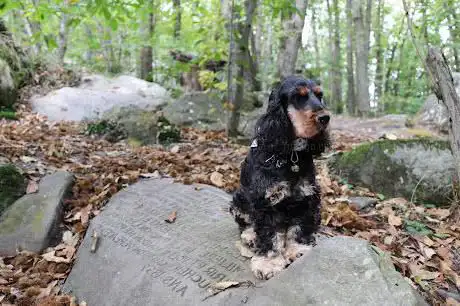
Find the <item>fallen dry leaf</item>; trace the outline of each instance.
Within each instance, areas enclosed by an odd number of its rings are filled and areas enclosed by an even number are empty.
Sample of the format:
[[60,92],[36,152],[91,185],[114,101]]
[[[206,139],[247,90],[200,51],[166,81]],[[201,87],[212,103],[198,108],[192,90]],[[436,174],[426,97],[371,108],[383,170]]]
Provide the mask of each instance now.
[[222,174],[216,171],[214,171],[210,176],[210,180],[212,184],[218,187],[222,187],[226,184],[224,182],[223,175]]
[[59,263],[68,263],[72,260],[68,258],[66,258],[55,256],[55,251],[51,251],[51,252],[46,253],[42,255],[42,258],[46,260],[47,261]]
[[26,194],[29,194],[38,192],[39,188],[39,187],[38,183],[32,180],[29,180],[26,190]]
[[388,217],[388,223],[393,226],[398,227],[402,225],[402,219],[399,217],[393,214],[389,214]]
[[170,223],[174,223],[177,217],[177,211],[173,211],[167,218],[166,220],[165,218],[165,222]]
[[429,209],[426,212],[432,216],[436,216],[439,220],[443,220],[450,216],[451,213],[449,209],[433,208]]
[[460,306],[460,301],[458,301],[450,297],[449,296],[446,300],[446,306]]

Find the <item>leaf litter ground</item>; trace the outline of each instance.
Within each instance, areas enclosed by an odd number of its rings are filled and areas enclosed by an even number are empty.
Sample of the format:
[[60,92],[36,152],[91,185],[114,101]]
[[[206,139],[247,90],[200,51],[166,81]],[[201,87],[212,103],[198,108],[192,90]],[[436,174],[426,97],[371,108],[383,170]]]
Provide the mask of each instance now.
[[[0,121],[0,152],[24,170],[30,182],[27,192],[37,192],[39,179],[49,172],[62,169],[72,172],[76,178],[71,197],[65,202],[64,220],[61,225],[63,232],[62,243],[39,254],[24,251],[13,257],[0,258],[0,305],[85,305],[84,301],[78,304],[73,297],[60,294],[59,287],[70,271],[78,247],[91,219],[99,214],[110,197],[123,188],[142,179],[153,179],[167,176],[185,184],[200,183],[214,185],[228,192],[234,191],[238,185],[240,164],[249,148],[230,142],[223,132],[203,131],[186,128],[182,130],[182,142],[169,149],[161,146],[133,147],[121,142],[116,144],[84,135],[85,125],[72,123],[53,123],[24,109],[19,115],[20,121]],[[322,233],[326,235],[347,235],[365,239],[390,254],[397,270],[433,305],[459,305],[460,272],[460,226],[451,221],[449,209],[417,206],[402,198],[386,199],[365,189],[351,186],[330,175],[323,159],[318,161],[318,179],[322,188]],[[334,151],[347,151],[360,142],[372,140],[369,136],[363,137],[347,131],[334,131]],[[350,200],[351,196],[368,196],[380,199],[376,205],[360,212]],[[164,216],[172,222],[176,217],[175,212],[169,212]]]

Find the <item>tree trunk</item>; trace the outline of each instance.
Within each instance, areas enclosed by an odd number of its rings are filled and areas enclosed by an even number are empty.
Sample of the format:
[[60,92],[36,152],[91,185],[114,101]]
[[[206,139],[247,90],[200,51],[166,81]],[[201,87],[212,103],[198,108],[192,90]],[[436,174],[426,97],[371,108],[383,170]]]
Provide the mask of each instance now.
[[[84,58],[87,63],[91,63],[93,59],[93,50],[92,50],[90,45],[88,43],[88,48],[85,52]],[[90,26],[87,23],[84,27],[85,34],[88,41],[89,43],[93,38],[93,33]]]
[[283,27],[282,36],[280,42],[280,48],[277,61],[278,67],[278,76],[282,79],[295,73],[295,68],[299,49],[301,44],[302,32],[304,24],[305,14],[308,0],[295,0],[296,10],[300,13],[292,13],[283,20]]
[[[457,176],[456,180],[457,184],[460,177],[460,98],[455,89],[452,76],[448,65],[445,59],[439,50],[434,48],[429,48],[426,61],[433,83],[434,91],[436,95],[443,103],[446,107],[450,116],[449,135],[452,152],[455,160],[455,165],[457,172]],[[457,203],[456,209],[460,208]]]
[[329,15],[329,20],[334,21],[329,23],[329,34],[331,47],[331,58],[329,67],[330,71],[331,81],[330,79],[331,99],[331,105],[333,105],[336,113],[342,113],[343,109],[342,100],[342,87],[341,85],[342,81],[341,76],[341,61],[340,38],[339,29],[340,31],[340,25],[338,5],[338,0],[333,0],[333,8],[331,8],[329,0],[327,0],[327,7]]
[[[24,12],[27,12],[31,10],[27,8],[22,4],[24,3],[20,2],[22,9],[20,13],[24,20],[24,25],[25,29],[24,29],[29,38],[32,39],[37,33],[41,33],[41,28],[39,23],[33,22],[31,20]],[[41,52],[41,47],[42,47],[40,42],[36,42],[38,43],[33,44],[32,48],[34,56],[38,56]],[[34,0],[33,3],[36,11],[37,7],[36,6],[37,4]]]
[[249,36],[250,34],[251,50],[248,47],[247,56],[247,61],[249,65],[250,80],[251,84],[250,85],[251,91],[260,91],[261,89],[260,81],[258,79],[258,62],[256,46],[256,42],[255,35],[250,30]]
[[[315,5],[312,5],[312,9],[311,24],[313,36],[313,43],[315,59],[315,68],[318,73],[321,73],[320,56],[319,46],[318,44],[317,23],[317,14]],[[318,75],[318,78],[321,78],[321,75]]]
[[356,74],[358,109],[358,116],[367,116],[370,110],[369,91],[368,63],[369,53],[369,41],[371,17],[372,0],[367,0],[367,5],[365,0],[352,1],[353,9],[353,19],[356,31]]
[[111,29],[104,27],[99,21],[97,22],[98,28],[98,32],[103,35],[102,42],[102,50],[104,58],[106,62],[106,71],[110,73],[115,73],[117,69],[116,70],[115,63],[115,56],[113,48],[112,37]]
[[346,4],[347,24],[347,29],[348,27],[347,34],[347,106],[348,114],[352,115],[356,115],[356,97],[355,93],[354,70],[354,66],[353,59],[354,51],[353,36],[352,32],[353,30],[352,7],[352,0],[347,0]]
[[153,55],[152,43],[151,40],[153,36],[154,28],[154,16],[153,12],[154,4],[154,0],[149,0],[147,4],[148,12],[148,19],[143,28],[141,29],[144,40],[144,44],[141,48],[140,53],[140,61],[139,78],[146,80],[152,77],[153,69],[152,65]]
[[393,45],[390,53],[390,57],[386,66],[387,66],[387,70],[385,75],[384,86],[384,93],[385,93],[389,92],[391,83],[390,80],[391,73],[393,70],[393,64],[396,53],[396,50],[399,49],[400,42],[405,40],[400,39],[403,32],[405,24],[405,19],[403,19],[400,26],[398,33],[398,38],[394,44]]
[[[455,45],[459,43],[460,35],[460,34],[457,36],[458,33],[460,33],[460,29],[458,28],[460,24],[457,19],[457,15],[454,8],[447,15],[449,32],[450,34],[450,38],[452,46],[452,52],[453,50],[455,69],[456,71],[460,71],[460,63],[459,48]],[[445,5],[446,10],[447,9],[447,5]]]
[[181,27],[181,17],[182,13],[181,6],[181,1],[179,0],[173,0],[173,3],[176,16],[175,17],[174,36],[175,39],[178,39],[180,35]]
[[67,50],[67,26],[68,14],[64,12],[67,9],[68,5],[68,0],[64,0],[61,9],[61,16],[59,32],[58,49],[58,56],[59,64],[62,65],[64,64],[64,60],[65,54]]
[[[227,126],[227,132],[228,136],[233,137],[237,136],[240,116],[240,108],[243,101],[244,93],[244,77],[245,67],[249,66],[247,62],[248,58],[249,38],[249,34],[251,30],[252,21],[255,9],[257,5],[257,0],[245,0],[245,11],[244,13],[245,19],[239,18],[239,16],[244,15],[237,12],[231,12],[235,15],[233,19],[231,28],[236,32],[231,36],[236,39],[231,39],[230,44],[231,45],[230,50],[234,55],[235,62],[234,64],[236,79],[236,86],[231,86],[231,92],[229,92],[229,102],[231,111]],[[232,47],[232,40],[235,40],[233,49]],[[229,81],[233,83],[230,78]]]
[[382,7],[384,6],[384,0],[379,0],[377,10],[376,27],[374,31],[375,39],[375,47],[376,53],[375,51],[376,61],[376,68],[374,84],[375,89],[374,93],[374,97],[375,101],[378,101],[380,107],[380,100],[382,93],[383,71],[383,59],[382,46],[382,42],[381,35],[382,37],[384,15]]

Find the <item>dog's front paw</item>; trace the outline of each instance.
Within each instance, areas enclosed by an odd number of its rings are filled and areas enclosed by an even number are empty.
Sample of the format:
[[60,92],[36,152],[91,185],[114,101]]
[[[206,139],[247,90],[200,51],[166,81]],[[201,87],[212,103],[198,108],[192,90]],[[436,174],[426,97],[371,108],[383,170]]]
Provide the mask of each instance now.
[[252,258],[255,254],[254,253],[248,246],[244,244],[240,241],[236,241],[235,244],[236,247],[239,251],[241,256],[248,258]]
[[271,278],[280,272],[287,267],[289,263],[286,260],[282,255],[274,255],[272,256],[256,256],[252,257],[251,262],[251,267],[252,271],[257,278],[263,280],[267,280]]
[[311,246],[294,242],[290,242],[285,249],[283,253],[284,258],[290,263],[294,262],[297,258],[299,258],[309,252],[312,248]]
[[250,248],[253,248],[255,244],[256,236],[256,234],[253,227],[248,227],[242,232],[240,237],[242,243]]

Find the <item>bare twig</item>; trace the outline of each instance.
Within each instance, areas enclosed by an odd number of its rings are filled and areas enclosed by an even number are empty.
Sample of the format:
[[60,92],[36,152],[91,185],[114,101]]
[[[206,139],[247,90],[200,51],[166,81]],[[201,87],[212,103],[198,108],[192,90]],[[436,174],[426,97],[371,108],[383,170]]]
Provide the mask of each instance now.
[[96,251],[99,238],[99,237],[96,231],[93,231],[92,236],[92,241],[90,251],[93,253],[97,252]]
[[414,204],[413,203],[413,201],[415,194],[415,193],[420,183],[421,183],[425,176],[425,173],[418,182],[415,187],[412,193],[410,203]]

